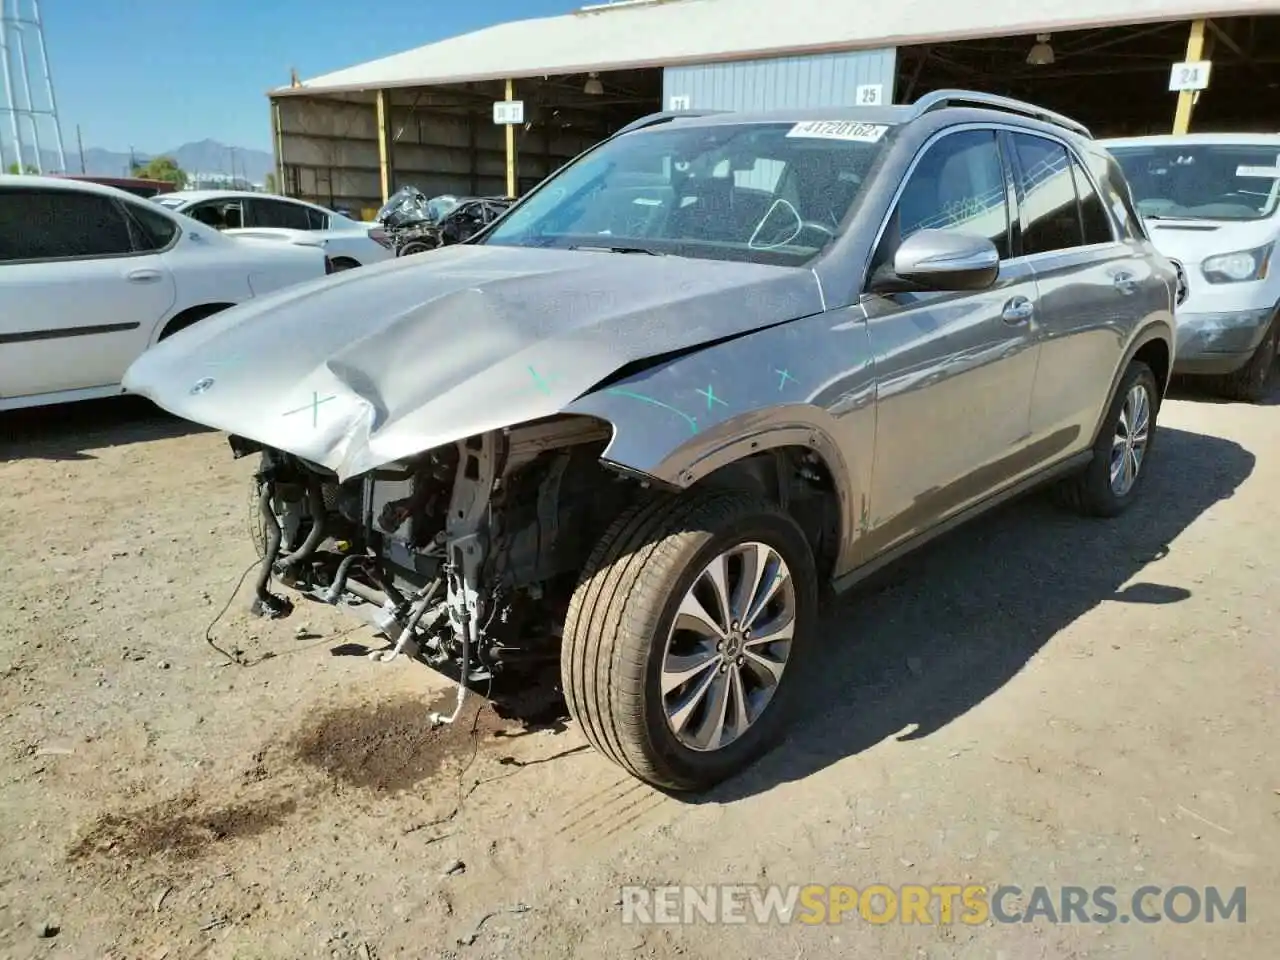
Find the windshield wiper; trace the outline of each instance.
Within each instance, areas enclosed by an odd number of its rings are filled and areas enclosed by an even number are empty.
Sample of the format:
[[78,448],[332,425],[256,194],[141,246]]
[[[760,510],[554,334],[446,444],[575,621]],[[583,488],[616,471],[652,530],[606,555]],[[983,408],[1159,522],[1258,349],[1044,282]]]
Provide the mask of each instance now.
[[643,254],[653,256],[666,256],[666,254],[648,248],[629,246],[587,245],[575,245],[567,248],[571,250],[579,250],[609,252],[623,254]]

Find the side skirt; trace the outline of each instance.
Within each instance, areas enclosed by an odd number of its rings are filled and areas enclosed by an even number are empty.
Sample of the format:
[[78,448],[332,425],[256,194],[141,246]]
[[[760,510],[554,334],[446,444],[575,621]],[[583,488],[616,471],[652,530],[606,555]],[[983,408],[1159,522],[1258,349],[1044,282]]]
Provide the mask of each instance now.
[[831,585],[835,593],[843,593],[863,580],[936,538],[970,521],[1001,504],[1017,498],[1087,466],[1094,455],[1090,449],[1074,455],[964,510],[945,521],[835,579]]

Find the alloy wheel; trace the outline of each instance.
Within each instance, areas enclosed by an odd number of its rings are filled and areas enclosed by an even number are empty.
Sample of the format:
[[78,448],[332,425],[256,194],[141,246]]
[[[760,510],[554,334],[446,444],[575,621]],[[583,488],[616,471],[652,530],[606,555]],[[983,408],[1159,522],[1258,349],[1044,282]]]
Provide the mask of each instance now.
[[747,542],[720,553],[699,573],[681,601],[666,641],[661,668],[661,693],[667,724],[681,745],[696,751],[718,751],[741,737],[758,719],[774,697],[788,661],[796,621],[796,589],[785,561],[777,551],[762,542]]
[[1145,384],[1135,383],[1126,395],[1113,439],[1110,466],[1110,483],[1113,494],[1118,497],[1124,497],[1133,489],[1143,464],[1149,441],[1151,421],[1151,399]]

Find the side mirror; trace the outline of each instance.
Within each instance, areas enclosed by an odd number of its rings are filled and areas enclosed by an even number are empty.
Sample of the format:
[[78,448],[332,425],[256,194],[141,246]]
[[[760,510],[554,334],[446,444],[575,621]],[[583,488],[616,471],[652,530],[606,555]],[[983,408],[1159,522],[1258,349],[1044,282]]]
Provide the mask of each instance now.
[[990,288],[998,278],[1000,266],[999,253],[990,239],[960,232],[926,229],[914,233],[898,246],[892,265],[886,264],[871,277],[871,292],[884,293],[927,291],[976,291]]

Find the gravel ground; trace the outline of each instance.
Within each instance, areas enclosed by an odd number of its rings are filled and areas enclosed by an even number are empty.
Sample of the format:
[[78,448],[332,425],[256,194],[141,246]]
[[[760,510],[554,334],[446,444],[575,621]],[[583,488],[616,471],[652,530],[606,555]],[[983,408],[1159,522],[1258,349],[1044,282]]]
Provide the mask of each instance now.
[[[1274,404],[1249,407],[1192,396],[1168,402],[1144,501],[1117,523],[1079,521],[1037,495],[1012,505],[929,548],[829,610],[822,674],[790,741],[754,769],[705,798],[673,799],[636,783],[588,749],[573,723],[522,724],[473,699],[458,726],[427,732],[427,711],[452,707],[448,682],[414,663],[373,664],[360,654],[378,641],[338,610],[310,607],[273,624],[248,618],[246,587],[211,633],[233,664],[206,643],[205,632],[251,562],[247,462],[233,461],[220,434],[195,430],[129,400],[0,417],[0,485],[8,505],[0,535],[0,954],[6,957],[251,958],[725,957],[1068,958],[1275,958],[1280,940],[1280,781],[1276,623],[1280,416]],[[1116,887],[1120,904],[1141,885],[1247,888],[1247,922],[871,924],[853,914],[842,924],[635,925],[622,923],[621,886],[676,884],[960,884]]]

